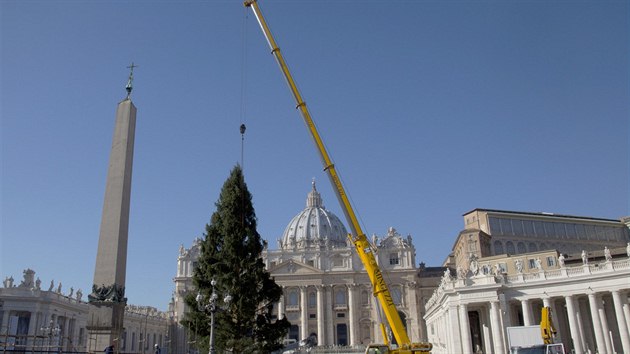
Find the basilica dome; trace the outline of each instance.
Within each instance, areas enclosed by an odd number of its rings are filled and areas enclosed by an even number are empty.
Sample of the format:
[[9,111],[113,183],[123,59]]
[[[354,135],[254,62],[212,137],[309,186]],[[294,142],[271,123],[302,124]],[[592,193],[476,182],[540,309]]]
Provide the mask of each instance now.
[[324,208],[320,193],[316,190],[315,181],[312,181],[312,189],[308,194],[306,202],[306,208],[295,216],[289,223],[284,232],[280,242],[281,249],[286,250],[318,248],[341,247],[346,247],[347,243],[347,231],[344,225],[336,215]]

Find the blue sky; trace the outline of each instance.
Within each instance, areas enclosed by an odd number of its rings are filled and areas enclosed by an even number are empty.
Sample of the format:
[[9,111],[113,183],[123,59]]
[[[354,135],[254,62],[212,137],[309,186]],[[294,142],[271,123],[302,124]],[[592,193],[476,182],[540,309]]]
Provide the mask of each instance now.
[[[440,266],[463,225],[462,214],[475,208],[556,213],[617,219],[630,214],[629,96],[630,2],[619,1],[259,1],[368,234],[384,234],[391,225],[404,235],[411,234],[417,251],[416,261]],[[179,244],[189,247],[195,237],[201,236],[229,171],[241,158],[240,122],[247,124],[244,158],[245,173],[259,221],[259,231],[274,247],[291,218],[305,207],[305,199],[314,176],[327,208],[342,217],[314,147],[253,15],[238,1],[32,1],[0,0],[1,204],[0,276],[21,279],[24,268],[33,268],[44,284],[61,281],[66,293],[70,286],[88,293],[92,283],[105,184],[116,106],[124,97],[129,63],[136,62],[133,100],[138,109],[130,223],[126,293],[130,303],[165,309],[172,293]]]

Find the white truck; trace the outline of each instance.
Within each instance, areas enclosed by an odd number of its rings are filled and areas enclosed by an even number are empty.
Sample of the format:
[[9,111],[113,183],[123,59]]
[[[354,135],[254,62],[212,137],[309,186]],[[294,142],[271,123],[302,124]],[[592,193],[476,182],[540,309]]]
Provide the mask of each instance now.
[[507,327],[507,336],[510,354],[565,354],[563,344],[545,344],[541,334],[541,325],[534,325],[532,326],[527,326]]

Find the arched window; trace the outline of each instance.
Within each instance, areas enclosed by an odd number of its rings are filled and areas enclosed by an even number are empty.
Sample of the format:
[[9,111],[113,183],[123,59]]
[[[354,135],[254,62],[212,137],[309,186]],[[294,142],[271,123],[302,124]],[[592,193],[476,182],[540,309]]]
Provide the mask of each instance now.
[[297,341],[299,341],[300,340],[299,335],[299,326],[297,325],[291,325],[288,333],[289,339],[293,339]]
[[402,303],[402,293],[400,287],[396,286],[393,286],[391,291],[392,299],[395,305],[401,305]]
[[494,242],[494,254],[497,255],[502,254],[504,253],[503,246],[502,242],[497,240],[497,241]]
[[519,255],[520,254],[527,253],[527,250],[525,244],[522,242],[518,242],[517,247]]
[[514,245],[512,241],[507,241],[506,244],[506,250],[508,254],[514,254],[516,253]]
[[316,307],[317,303],[316,293],[312,292],[309,294],[308,306],[309,308],[313,308]]
[[535,243],[531,242],[530,242],[528,246],[529,250],[529,252],[537,252],[538,250],[538,249]]
[[337,290],[335,294],[335,303],[338,305],[344,305],[346,304],[346,300],[345,291],[341,290]]
[[288,306],[298,306],[298,294],[297,290],[292,290],[289,292],[288,301]]

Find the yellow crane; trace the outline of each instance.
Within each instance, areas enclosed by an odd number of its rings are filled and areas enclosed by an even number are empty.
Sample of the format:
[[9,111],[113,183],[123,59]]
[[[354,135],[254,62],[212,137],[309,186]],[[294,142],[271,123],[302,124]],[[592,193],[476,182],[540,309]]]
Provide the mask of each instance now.
[[366,353],[373,354],[412,354],[429,353],[432,348],[432,344],[424,342],[412,343],[407,334],[386,282],[376,261],[372,246],[363,232],[332,161],[317,130],[306,105],[301,95],[276,42],[264,18],[256,0],[245,0],[244,5],[251,8],[278,64],[296,101],[296,107],[300,112],[318,150],[322,163],[351,230],[350,238],[367,272],[373,287],[374,296],[378,299],[399,348],[391,348],[384,324],[380,324],[385,344],[372,344],[367,347]]

